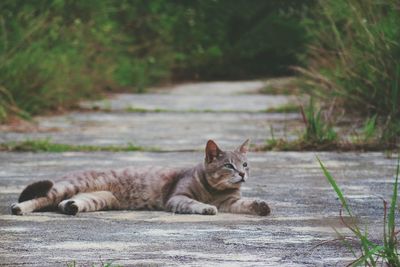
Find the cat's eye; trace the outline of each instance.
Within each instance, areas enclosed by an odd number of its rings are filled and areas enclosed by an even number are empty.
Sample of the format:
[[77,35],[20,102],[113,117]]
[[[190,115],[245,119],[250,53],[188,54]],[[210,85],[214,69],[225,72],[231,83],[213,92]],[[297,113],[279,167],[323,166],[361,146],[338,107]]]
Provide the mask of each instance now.
[[233,165],[229,163],[225,163],[227,164],[223,165],[227,168],[231,169],[235,169]]
[[243,162],[243,167],[245,167],[245,169],[248,165],[246,161],[244,164]]

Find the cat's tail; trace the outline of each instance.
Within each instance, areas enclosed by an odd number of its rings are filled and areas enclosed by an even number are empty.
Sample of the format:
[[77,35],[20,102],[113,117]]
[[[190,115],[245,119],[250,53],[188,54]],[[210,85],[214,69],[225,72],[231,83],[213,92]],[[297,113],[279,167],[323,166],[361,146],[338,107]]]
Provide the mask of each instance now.
[[18,201],[19,203],[36,198],[41,197],[45,197],[50,190],[53,186],[53,182],[49,180],[43,180],[31,184],[26,187],[22,192],[19,197]]

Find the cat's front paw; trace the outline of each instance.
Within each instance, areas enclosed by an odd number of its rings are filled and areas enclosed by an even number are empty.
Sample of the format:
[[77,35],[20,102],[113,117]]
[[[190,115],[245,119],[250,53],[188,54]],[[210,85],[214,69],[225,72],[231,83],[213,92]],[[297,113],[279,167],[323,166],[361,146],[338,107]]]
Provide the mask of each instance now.
[[206,206],[208,207],[204,207],[201,211],[201,214],[204,215],[216,215],[217,213],[218,212],[216,207],[214,206]]
[[251,205],[251,209],[258,215],[262,216],[266,216],[270,214],[271,213],[271,209],[270,208],[266,202],[262,200],[255,200]]

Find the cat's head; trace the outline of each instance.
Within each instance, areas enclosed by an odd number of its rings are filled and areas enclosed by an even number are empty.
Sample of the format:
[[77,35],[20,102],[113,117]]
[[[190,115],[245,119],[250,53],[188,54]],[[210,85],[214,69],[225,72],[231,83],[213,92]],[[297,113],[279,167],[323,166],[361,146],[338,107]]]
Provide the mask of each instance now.
[[234,189],[240,188],[241,184],[247,180],[249,175],[249,165],[247,161],[247,153],[249,144],[249,140],[247,140],[241,145],[233,151],[222,151],[213,140],[208,140],[205,151],[205,164],[206,178],[208,183],[212,188],[217,190]]

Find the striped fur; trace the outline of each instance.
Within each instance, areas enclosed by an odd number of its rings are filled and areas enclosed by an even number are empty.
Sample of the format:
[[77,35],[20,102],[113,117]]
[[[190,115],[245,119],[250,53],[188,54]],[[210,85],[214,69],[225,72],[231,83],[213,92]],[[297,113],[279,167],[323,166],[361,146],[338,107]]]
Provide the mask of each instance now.
[[34,183],[26,187],[20,197],[20,203],[13,204],[11,208],[12,214],[20,215],[45,209],[58,210],[65,214],[74,215],[80,212],[104,210],[164,210],[179,213],[214,215],[219,211],[225,212],[255,214],[263,216],[270,214],[270,209],[266,202],[261,200],[241,198],[240,185],[247,180],[249,173],[249,168],[246,155],[248,147],[248,140],[235,150],[224,152],[210,139],[206,147],[206,154],[204,163],[199,164],[192,168],[182,169],[151,166],[147,167],[118,169],[105,171],[87,171],[67,175],[55,181],[42,181]]

